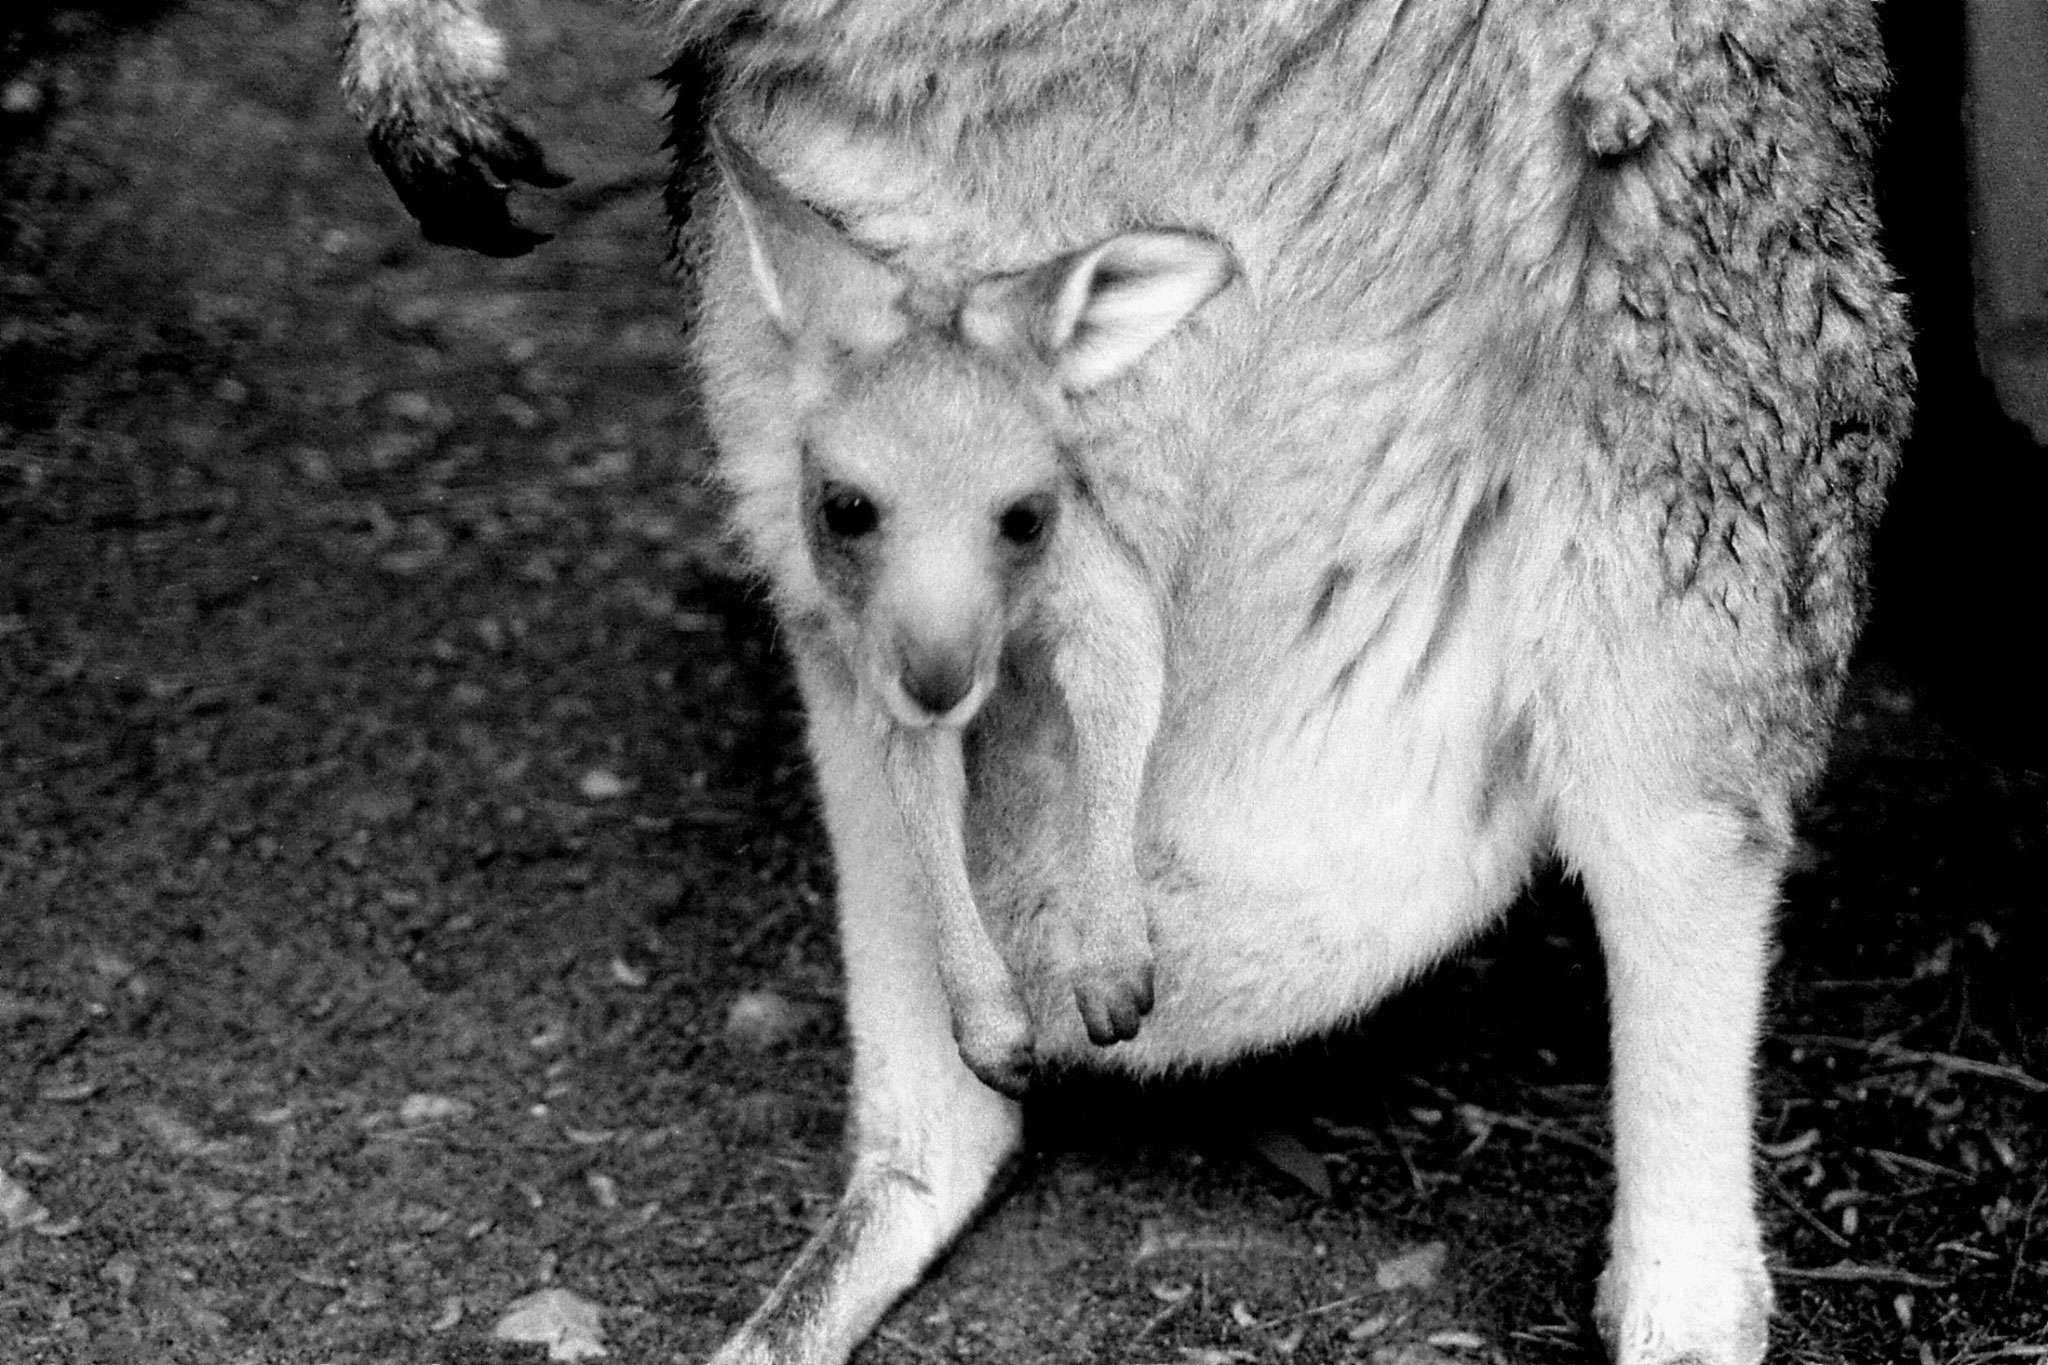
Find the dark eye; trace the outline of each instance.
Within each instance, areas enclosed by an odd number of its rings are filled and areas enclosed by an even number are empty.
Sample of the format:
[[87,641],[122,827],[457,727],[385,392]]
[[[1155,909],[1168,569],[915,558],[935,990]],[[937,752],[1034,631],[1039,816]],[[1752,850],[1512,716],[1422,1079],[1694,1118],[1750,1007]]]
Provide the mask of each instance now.
[[998,524],[999,533],[1006,542],[1020,548],[1035,545],[1045,534],[1052,511],[1050,501],[1033,497],[1014,503],[1001,514]]
[[842,484],[826,484],[820,495],[818,514],[825,531],[836,538],[856,540],[875,531],[879,522],[879,510],[871,500],[857,490]]

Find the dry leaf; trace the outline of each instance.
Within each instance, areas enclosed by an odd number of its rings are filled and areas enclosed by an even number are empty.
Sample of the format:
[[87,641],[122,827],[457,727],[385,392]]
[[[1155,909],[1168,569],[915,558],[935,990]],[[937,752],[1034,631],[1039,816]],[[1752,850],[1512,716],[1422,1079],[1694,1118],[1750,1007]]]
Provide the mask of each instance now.
[[49,1219],[49,1211],[36,1202],[29,1190],[4,1172],[0,1172],[0,1228],[10,1232],[41,1225]]
[[1427,1345],[1412,1342],[1376,1348],[1370,1355],[1371,1365],[1454,1365],[1455,1359]]
[[[6,990],[0,990],[0,1029],[12,1028],[20,1024],[58,1018],[62,1016],[62,1010],[57,1006]],[[0,624],[9,618],[0,617]],[[4,631],[0,631],[0,636],[4,636]]]
[[1134,1264],[1161,1256],[1181,1254],[1206,1255],[1306,1256],[1314,1254],[1309,1246],[1251,1233],[1236,1232],[1226,1233],[1191,1230],[1167,1226],[1160,1221],[1147,1219],[1141,1224],[1139,1245],[1130,1257]]
[[1325,1159],[1292,1133],[1275,1129],[1261,1133],[1253,1141],[1254,1148],[1267,1163],[1300,1183],[1320,1200],[1327,1201],[1333,1197],[1334,1190]]
[[216,1158],[232,1151],[232,1143],[207,1139],[196,1126],[169,1110],[154,1104],[142,1104],[136,1110],[137,1121],[150,1135],[176,1155]]
[[493,1329],[494,1339],[542,1344],[548,1347],[550,1362],[574,1362],[607,1355],[601,1336],[601,1309],[596,1303],[565,1289],[549,1288],[526,1296],[510,1304]]
[[1486,1338],[1470,1331],[1447,1330],[1434,1333],[1425,1339],[1428,1345],[1441,1350],[1477,1352],[1484,1350],[1488,1344]]
[[1353,1342],[1359,1342],[1369,1337],[1383,1334],[1394,1325],[1395,1320],[1392,1315],[1385,1313],[1378,1313],[1350,1327],[1346,1336]]
[[1375,1282],[1378,1288],[1388,1291],[1405,1290],[1426,1290],[1432,1288],[1439,1279],[1447,1257],[1447,1245],[1441,1242],[1431,1242],[1410,1249],[1380,1262],[1375,1271]]
[[38,1097],[44,1101],[58,1103],[76,1103],[90,1098],[104,1088],[104,1082],[89,1079],[69,1082],[59,1082],[46,1085],[38,1091]]

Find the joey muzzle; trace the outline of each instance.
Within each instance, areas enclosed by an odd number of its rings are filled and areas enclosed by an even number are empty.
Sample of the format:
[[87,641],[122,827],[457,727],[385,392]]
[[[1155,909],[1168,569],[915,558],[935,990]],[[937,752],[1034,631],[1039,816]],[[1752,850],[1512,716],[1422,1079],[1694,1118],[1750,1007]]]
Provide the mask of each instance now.
[[981,641],[971,637],[933,637],[906,630],[897,633],[893,649],[894,687],[890,689],[902,703],[898,720],[911,725],[965,725],[977,710],[987,690],[979,686],[983,670]]

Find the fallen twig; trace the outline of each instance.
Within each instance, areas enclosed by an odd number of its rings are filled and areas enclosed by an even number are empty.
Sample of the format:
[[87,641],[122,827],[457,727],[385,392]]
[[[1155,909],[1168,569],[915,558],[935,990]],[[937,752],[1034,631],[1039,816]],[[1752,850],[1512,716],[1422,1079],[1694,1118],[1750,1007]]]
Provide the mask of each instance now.
[[941,1354],[914,1341],[897,1329],[884,1327],[877,1330],[876,1335],[892,1344],[909,1352],[922,1360],[937,1362],[945,1359]]
[[2026,1264],[2025,1258],[2029,1243],[2033,1235],[2036,1218],[2045,1199],[2048,1199],[2048,1185],[2036,1190],[2024,1220],[2021,1235],[2013,1253],[2013,1263],[2008,1282],[2008,1294],[2017,1293],[2019,1278]]
[[1413,1082],[1430,1091],[1469,1122],[1498,1125],[1561,1144],[1592,1156],[1604,1164],[1612,1164],[1612,1154],[1605,1146],[1574,1134],[1553,1121],[1529,1118],[1497,1112],[1476,1104],[1465,1102],[1443,1087],[1420,1077],[1411,1077]]
[[1896,1284],[1914,1288],[1941,1289],[1951,1286],[1952,1279],[1930,1276],[1898,1268],[1857,1263],[1844,1260],[1827,1267],[1775,1266],[1772,1272],[1777,1278],[1826,1282]]
[[1366,1293],[1356,1294],[1307,1308],[1284,1313],[1261,1319],[1256,1324],[1261,1330],[1338,1311],[1372,1299],[1387,1297],[1387,1291],[1376,1290]]
[[1505,1127],[1569,1147],[1591,1156],[1604,1164],[1611,1164],[1612,1155],[1603,1145],[1580,1137],[1549,1121],[1528,1119],[1487,1109],[1479,1105],[1460,1103],[1459,1108],[1460,1115],[1480,1123]]
[[1866,1154],[1896,1175],[1901,1169],[1936,1178],[1964,1182],[1969,1181],[1971,1177],[1963,1172],[1930,1160],[1884,1149],[1865,1149]]
[[2048,1084],[2017,1067],[1975,1059],[1950,1053],[1910,1049],[1886,1039],[1869,1040],[1833,1035],[1783,1034],[1777,1039],[1791,1045],[1860,1051],[1889,1061],[1907,1065],[1937,1065],[1951,1071],[2005,1082],[2037,1094],[2048,1094]]
[[1841,1249],[1847,1250],[1853,1245],[1847,1238],[1823,1221],[1803,1204],[1774,1174],[1767,1171],[1763,1173],[1763,1187],[1810,1227]]
[[1155,1331],[1183,1309],[1195,1296],[1191,1288],[1188,1292],[1174,1299],[1148,1319],[1132,1337],[1130,1343],[1132,1347],[1143,1341]]

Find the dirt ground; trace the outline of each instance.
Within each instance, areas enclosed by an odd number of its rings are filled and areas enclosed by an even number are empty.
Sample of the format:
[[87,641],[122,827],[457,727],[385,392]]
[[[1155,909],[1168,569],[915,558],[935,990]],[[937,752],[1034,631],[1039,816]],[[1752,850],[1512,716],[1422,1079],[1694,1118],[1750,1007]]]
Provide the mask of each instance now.
[[[794,697],[759,605],[720,547],[662,259],[659,49],[600,5],[499,0],[519,51],[521,105],[578,185],[531,210],[560,239],[526,260],[494,263],[421,244],[336,108],[333,7],[287,0],[196,0],[174,7],[28,8],[0,59],[0,1196],[0,1362],[524,1362],[546,1353],[492,1334],[509,1304],[546,1287],[594,1300],[614,1360],[701,1359],[752,1306],[837,1192],[845,1064],[826,852],[813,813]],[[1549,878],[1486,940],[1345,1037],[1223,1076],[1145,1090],[1077,1082],[1044,1099],[1008,1192],[861,1354],[863,1362],[1592,1362],[1589,1304],[1606,1203],[1602,975],[1577,891]],[[1862,668],[1787,907],[1764,1065],[1760,1169],[1782,1303],[1774,1360],[1968,1362],[2048,1358],[2048,1008],[2042,997],[2048,787],[2038,758],[1896,628]]]

